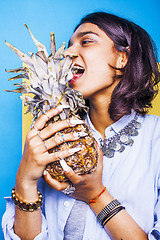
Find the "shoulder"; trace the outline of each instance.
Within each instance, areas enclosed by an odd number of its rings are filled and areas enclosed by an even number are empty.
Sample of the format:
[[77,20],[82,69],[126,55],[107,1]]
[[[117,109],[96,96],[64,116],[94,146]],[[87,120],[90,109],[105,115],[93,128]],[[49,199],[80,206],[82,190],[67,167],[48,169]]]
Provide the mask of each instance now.
[[[160,165],[160,117],[155,115],[147,115],[143,117],[142,128],[142,138],[146,145],[147,146],[149,147],[150,144],[150,156],[153,160],[154,164],[157,169],[159,169]],[[148,143],[149,145],[146,144]]]
[[154,155],[152,154],[157,154],[159,159],[160,153],[160,117],[155,115],[146,115],[143,117],[139,116],[139,121],[140,121],[142,125],[141,124],[141,128],[139,131],[140,138],[142,142],[143,142],[146,149],[147,152],[147,148],[149,148],[151,152],[152,157]]
[[146,115],[143,117],[139,117],[139,118],[142,123],[142,127],[144,127],[144,131],[145,130],[149,132],[153,132],[152,133],[156,131],[158,131],[159,132],[159,136],[160,134],[160,117],[155,115]]
[[[160,117],[155,115],[145,115],[144,117],[140,117],[140,122],[141,120],[142,126],[141,131],[143,138],[144,141],[148,141],[157,146],[159,143],[160,145]],[[158,147],[159,148],[160,150],[160,147]]]
[[152,123],[152,124],[154,123],[157,124],[155,123],[160,123],[160,117],[156,115],[151,115],[147,114],[143,117],[141,118],[143,118],[145,122]]

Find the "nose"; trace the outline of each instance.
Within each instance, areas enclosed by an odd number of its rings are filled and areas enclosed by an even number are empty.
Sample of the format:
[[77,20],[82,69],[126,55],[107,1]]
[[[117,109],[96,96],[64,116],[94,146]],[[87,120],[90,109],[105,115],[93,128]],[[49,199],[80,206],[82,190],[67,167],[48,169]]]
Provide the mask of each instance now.
[[76,49],[71,47],[73,46],[70,47],[65,50],[63,55],[65,56],[63,57],[69,56],[73,59],[78,57],[79,55],[77,51],[75,50]]

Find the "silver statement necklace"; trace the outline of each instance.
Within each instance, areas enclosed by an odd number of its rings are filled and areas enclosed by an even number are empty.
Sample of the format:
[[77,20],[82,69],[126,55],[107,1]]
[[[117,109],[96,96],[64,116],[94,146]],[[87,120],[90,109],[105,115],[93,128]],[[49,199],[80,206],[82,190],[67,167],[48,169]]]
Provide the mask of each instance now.
[[136,114],[133,120],[130,122],[122,129],[112,137],[105,139],[104,140],[100,138],[99,140],[100,142],[100,146],[103,152],[104,156],[105,156],[108,158],[112,158],[114,155],[116,151],[121,153],[122,152],[125,150],[126,146],[132,146],[134,142],[135,141],[131,138],[136,136],[140,133],[138,131],[141,127],[141,123],[137,121],[138,117],[138,114]]

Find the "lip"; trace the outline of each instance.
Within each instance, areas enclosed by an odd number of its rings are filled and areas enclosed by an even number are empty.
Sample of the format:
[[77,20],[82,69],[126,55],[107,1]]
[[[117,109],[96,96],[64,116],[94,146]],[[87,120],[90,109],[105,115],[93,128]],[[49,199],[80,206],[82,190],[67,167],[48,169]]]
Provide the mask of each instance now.
[[[78,80],[79,80],[79,78],[83,75],[85,70],[84,67],[76,63],[74,63],[73,66],[72,70],[73,68],[73,77],[69,82],[70,87],[72,85]],[[81,72],[77,73],[76,74],[76,70],[82,71],[81,70],[81,69],[84,70],[81,74]]]
[[73,78],[70,80],[69,85],[73,85],[83,74],[73,74]]
[[72,68],[73,74],[77,74],[76,73],[75,71],[79,71],[84,72],[85,70],[85,69],[82,65],[75,63],[73,63]]

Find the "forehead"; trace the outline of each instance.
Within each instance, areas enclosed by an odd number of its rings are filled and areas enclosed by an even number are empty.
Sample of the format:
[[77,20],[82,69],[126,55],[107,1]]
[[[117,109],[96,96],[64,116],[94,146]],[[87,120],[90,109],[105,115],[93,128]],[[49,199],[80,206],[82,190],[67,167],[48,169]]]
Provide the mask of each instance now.
[[104,32],[104,31],[100,29],[97,25],[90,23],[83,23],[85,24],[81,24],[76,30],[73,34],[70,40],[70,44],[72,44],[75,40],[79,39],[84,36],[88,34],[92,34],[99,37],[103,36],[104,38],[104,36],[107,37],[107,36]]

